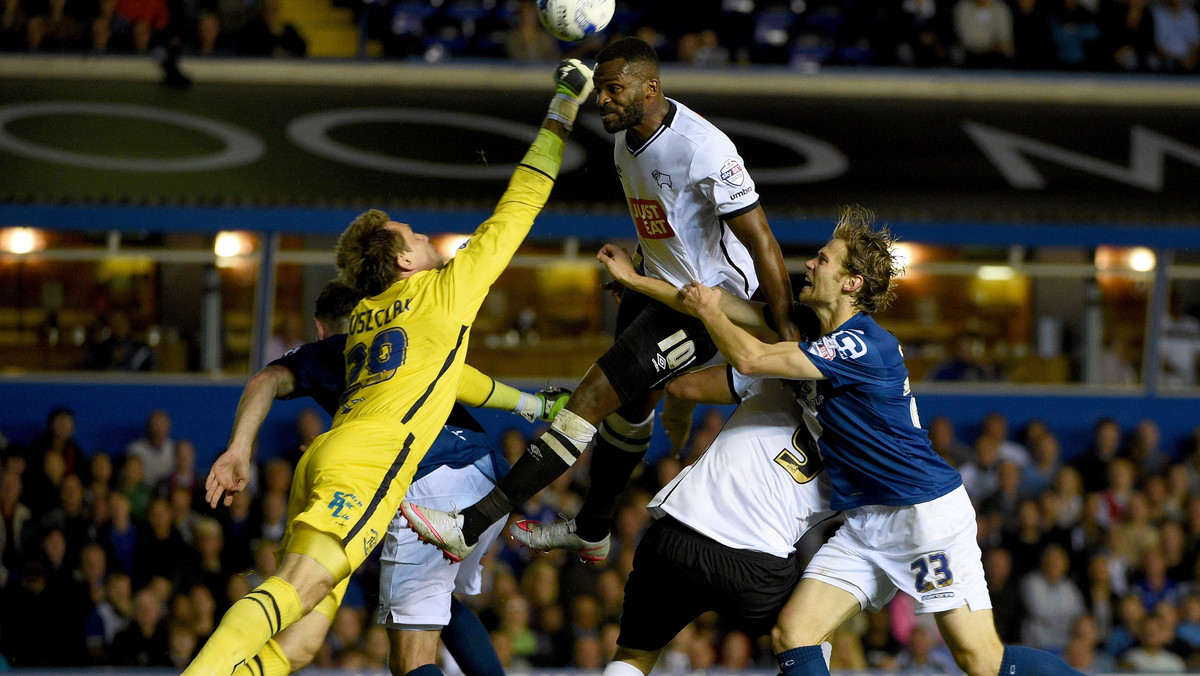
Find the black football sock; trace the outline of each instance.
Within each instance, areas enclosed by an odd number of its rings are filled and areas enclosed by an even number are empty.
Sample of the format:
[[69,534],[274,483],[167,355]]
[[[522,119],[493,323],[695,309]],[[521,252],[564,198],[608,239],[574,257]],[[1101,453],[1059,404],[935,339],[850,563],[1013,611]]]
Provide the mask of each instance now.
[[595,427],[568,409],[563,409],[557,415],[549,430],[531,444],[493,491],[481,501],[463,511],[464,521],[463,531],[466,542],[472,545],[490,525],[518,508],[568,470],[574,463],[595,434]]
[[609,533],[619,497],[624,490],[633,472],[642,461],[649,446],[653,430],[653,413],[645,420],[638,423],[631,423],[615,412],[603,421],[598,432],[591,462],[590,474],[591,482],[584,502],[575,518],[577,535],[586,541],[596,542],[602,539]]

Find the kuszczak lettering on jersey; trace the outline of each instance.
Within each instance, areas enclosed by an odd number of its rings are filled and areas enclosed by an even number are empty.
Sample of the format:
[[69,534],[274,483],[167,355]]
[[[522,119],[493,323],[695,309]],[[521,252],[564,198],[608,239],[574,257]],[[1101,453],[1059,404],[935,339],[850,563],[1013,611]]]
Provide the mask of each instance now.
[[348,333],[353,335],[377,329],[384,326],[397,316],[410,310],[411,299],[398,299],[392,306],[371,310],[366,310],[351,315]]

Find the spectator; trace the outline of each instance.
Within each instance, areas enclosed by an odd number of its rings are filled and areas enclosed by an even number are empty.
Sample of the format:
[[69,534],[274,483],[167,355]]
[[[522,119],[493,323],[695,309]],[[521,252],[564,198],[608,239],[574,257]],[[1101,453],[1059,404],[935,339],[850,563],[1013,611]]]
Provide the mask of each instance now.
[[1189,551],[1189,543],[1182,524],[1177,521],[1172,520],[1162,523],[1159,528],[1160,534],[1160,543],[1166,563],[1168,577],[1181,583],[1189,578],[1193,569],[1193,561],[1195,557]]
[[999,489],[1000,442],[993,437],[981,434],[974,442],[974,458],[968,461],[959,468],[966,489],[977,508],[984,502],[991,499]]
[[144,463],[141,457],[136,455],[126,455],[118,475],[115,491],[120,493],[127,498],[130,511],[134,518],[140,519],[144,515],[151,498],[151,491],[145,479]]
[[1077,0],[1058,0],[1059,4],[1050,14],[1051,35],[1056,49],[1058,67],[1067,70],[1079,70],[1093,68],[1098,59],[1095,54],[1100,38],[1100,28],[1096,15]]
[[1013,7],[1014,67],[1025,70],[1043,70],[1053,67],[1055,58],[1055,47],[1051,33],[1049,15],[1045,6],[1049,0],[1016,0]]
[[284,454],[283,458],[293,469],[298,462],[303,453],[317,436],[326,431],[327,425],[325,420],[317,409],[309,407],[301,410],[297,415],[295,425],[298,441],[296,448]]
[[953,423],[948,416],[940,415],[933,418],[930,422],[928,432],[931,445],[937,453],[953,466],[959,468],[971,459],[972,449],[958,439]]
[[939,674],[952,673],[956,668],[953,658],[947,649],[937,641],[930,631],[920,625],[915,625],[909,633],[908,643],[898,658],[899,665],[907,674]]
[[1069,558],[1066,551],[1059,545],[1053,544],[1046,548],[1042,556],[1040,568],[1022,578],[1020,585],[1022,602],[1028,613],[1021,630],[1022,644],[1057,652],[1061,651],[1069,639],[1071,627],[1077,619],[1086,613],[1083,596],[1079,589],[1069,577]]
[[899,668],[898,656],[903,648],[892,632],[890,616],[888,612],[882,611],[866,613],[867,626],[862,639],[862,648],[868,667],[874,669],[886,669],[893,670]]
[[85,591],[83,600],[86,606],[86,611],[90,612],[93,607],[105,600],[105,583],[107,576],[107,554],[102,546],[94,542],[89,542],[80,548],[78,568],[73,575]]
[[1048,515],[1051,519],[1054,527],[1070,531],[1080,524],[1083,514],[1085,497],[1082,486],[1082,481],[1077,470],[1070,466],[1062,466],[1056,476],[1054,485],[1051,490],[1055,497],[1056,511]]
[[[1109,69],[1128,72],[1150,69],[1149,57],[1153,54],[1153,26],[1147,0],[1112,0],[1101,5],[1099,19],[1103,53],[1107,60],[1106,64]],[[1112,346],[1123,346],[1124,341],[1114,340]]]
[[1105,651],[1119,662],[1127,651],[1137,645],[1142,626],[1147,614],[1143,605],[1136,595],[1131,594],[1122,597],[1118,607],[1118,621],[1110,633],[1105,645]]
[[992,547],[985,551],[983,560],[986,580],[993,606],[992,611],[998,634],[1006,644],[1020,642],[1021,622],[1026,612],[1022,604],[1019,583],[1012,575],[1013,562],[1011,553],[1003,547]]
[[1112,526],[1110,533],[1114,535],[1119,544],[1113,547],[1113,553],[1120,557],[1132,568],[1140,568],[1143,563],[1143,557],[1146,551],[1160,544],[1159,530],[1149,521],[1149,512],[1144,495],[1135,491],[1130,497],[1124,518]]
[[196,494],[197,488],[201,485],[202,477],[197,473],[195,465],[196,459],[196,452],[193,443],[186,439],[180,439],[175,442],[175,451],[174,466],[162,485],[169,491],[177,489],[183,490],[190,498]]
[[1200,650],[1200,591],[1193,590],[1184,597],[1181,606],[1181,619],[1176,630],[1177,636],[1193,651]]
[[198,637],[187,625],[171,624],[167,632],[168,651],[166,657],[167,662],[173,670],[183,670],[188,666],[198,651]]
[[100,542],[108,551],[118,570],[128,575],[133,575],[138,536],[138,529],[134,522],[129,498],[123,492],[111,491],[108,497],[109,523],[101,531]]
[[993,68],[1009,66],[1014,53],[1013,38],[1013,17],[1008,5],[1000,0],[959,0],[954,6],[954,22],[957,39],[963,51],[963,65],[969,68]]
[[167,658],[169,647],[166,630],[162,625],[162,600],[151,588],[143,588],[133,596],[133,615],[130,625],[116,636],[113,642],[112,652],[117,664],[136,667],[171,666]]
[[[833,652],[829,657],[829,669],[845,671],[864,671],[869,668],[863,648],[863,641],[856,632],[846,627],[840,627],[830,638],[829,642],[833,645]],[[750,654],[746,654],[746,661],[741,664],[727,664],[726,654],[728,638],[725,643],[721,645],[721,668],[745,671],[753,667],[749,662]],[[746,639],[744,634],[738,632],[730,635],[738,635],[745,643],[745,647],[751,650],[750,639]]]
[[170,487],[165,496],[169,507],[171,523],[178,532],[185,543],[190,546],[194,541],[194,529],[197,521],[203,518],[192,509],[192,495],[188,490],[180,487]]
[[1009,438],[1009,425],[1007,417],[1001,411],[993,411],[986,415],[981,424],[981,434],[990,436],[998,440],[1000,459],[1013,462],[1022,467],[1030,462],[1030,454],[1025,446]]
[[281,543],[287,524],[287,503],[286,496],[278,493],[268,493],[261,498],[261,519],[259,529],[259,537],[270,542]]
[[1111,672],[1115,670],[1115,662],[1105,653],[1099,649],[1099,637],[1096,631],[1094,620],[1088,614],[1077,619],[1072,629],[1071,637],[1068,641],[1063,651],[1063,659],[1072,667],[1085,672],[1093,674]]
[[187,565],[190,569],[189,574],[181,579],[182,587],[189,588],[195,584],[202,584],[210,589],[214,595],[224,589],[227,574],[222,564],[222,555],[224,544],[220,523],[210,517],[202,517],[195,524],[195,539],[193,545],[194,551],[189,551],[182,555],[193,561]]
[[1030,496],[1039,497],[1053,486],[1061,466],[1060,457],[1060,448],[1058,440],[1053,434],[1045,434],[1029,445],[1032,450],[1032,462],[1023,468],[1020,481],[1023,491]]
[[70,3],[66,0],[40,0],[26,4],[28,19],[26,27],[27,47],[32,50],[62,51],[78,48],[80,39],[80,21],[78,15],[83,3]]
[[152,489],[169,476],[176,466],[175,442],[170,437],[172,422],[169,414],[164,409],[154,409],[147,418],[143,436],[132,442],[126,447],[126,456],[133,456],[142,459],[144,476],[142,480],[145,486]]
[[36,465],[48,451],[59,453],[62,459],[64,473],[80,472],[84,459],[84,454],[75,438],[76,422],[72,410],[66,407],[57,407],[52,409],[47,417],[46,428],[30,445],[28,457],[31,465]]
[[1005,530],[999,544],[1012,554],[1013,575],[1018,581],[1038,566],[1038,562],[1043,558],[1043,552],[1048,543],[1044,540],[1043,522],[1041,508],[1036,500],[1024,500],[1019,503],[1016,519],[1006,524]]
[[87,477],[87,485],[85,489],[85,501],[89,508],[93,506],[98,502],[105,500],[112,485],[113,475],[113,464],[111,456],[104,452],[96,452],[91,455],[89,459]]
[[1114,418],[1103,417],[1093,425],[1092,442],[1084,452],[1072,460],[1072,465],[1078,470],[1083,482],[1084,491],[1088,493],[1103,490],[1108,484],[1109,477],[1108,468],[1121,451],[1121,428]]
[[302,57],[306,55],[308,46],[306,41],[292,24],[284,22],[280,15],[279,0],[258,0],[258,12],[247,21],[238,34],[237,41],[237,51],[241,54],[253,56],[285,56]]
[[1172,461],[1169,455],[1160,448],[1161,438],[1160,430],[1156,422],[1151,419],[1142,419],[1137,425],[1129,440],[1127,455],[1134,465],[1138,479],[1143,479],[1147,477],[1163,475]]
[[23,493],[26,502],[35,516],[41,516],[57,505],[60,487],[65,474],[65,465],[62,452],[47,450],[38,458],[32,458],[26,476]]
[[145,527],[139,530],[134,562],[133,581],[135,586],[140,587],[150,582],[153,577],[160,577],[174,581],[187,572],[183,565],[189,550],[178,532],[172,524],[169,504],[165,498],[155,498],[150,503],[146,514]]
[[532,0],[522,0],[518,5],[515,15],[515,23],[507,34],[505,44],[505,55],[510,60],[519,62],[534,61],[545,61],[552,62],[561,58],[557,42],[541,25],[537,15],[537,4]]
[[[996,380],[994,368],[983,360],[985,346],[981,337],[974,334],[964,333],[953,339],[950,358],[933,366],[924,379],[932,381],[978,382]],[[979,0],[966,0],[975,5]]]
[[896,61],[903,66],[928,67],[943,65],[948,61],[951,30],[949,14],[943,10],[935,0],[901,0],[895,23],[896,39]]
[[1093,619],[1099,638],[1107,639],[1112,631],[1121,599],[1118,591],[1114,588],[1111,568],[1109,564],[1109,555],[1102,553],[1096,553],[1086,562],[1086,577],[1083,589],[1084,602],[1087,611]]
[[1153,546],[1147,548],[1143,554],[1140,577],[1133,586],[1133,591],[1140,599],[1148,612],[1152,612],[1162,603],[1177,605],[1181,599],[1183,591],[1180,582],[1169,577],[1166,557],[1161,547]]
[[60,644],[62,634],[61,599],[54,597],[53,590],[49,588],[44,564],[37,557],[27,557],[16,572],[18,579],[0,591],[0,651],[12,666],[16,668],[61,665],[65,663],[60,659],[64,654]]
[[998,488],[989,498],[981,503],[977,513],[983,517],[991,521],[994,526],[1001,527],[1013,524],[1017,517],[1021,503],[1035,499],[1025,489],[1022,484],[1022,470],[1014,463],[1007,461],[1001,461],[997,470]]
[[1133,463],[1125,458],[1118,458],[1111,463],[1109,467],[1107,486],[1100,492],[1100,511],[1099,516],[1101,524],[1106,527],[1123,518],[1135,491],[1136,469]]
[[63,479],[59,488],[59,504],[43,515],[40,521],[40,530],[44,532],[53,529],[60,530],[64,535],[67,546],[66,557],[69,565],[74,565],[79,559],[80,548],[87,542],[89,537],[90,521],[84,511],[84,489],[78,475],[68,474]]
[[117,663],[111,649],[117,635],[128,627],[133,614],[133,606],[130,577],[123,572],[112,572],[107,575],[104,582],[104,596],[92,609],[86,622],[85,637],[85,645],[93,665],[109,665]]
[[[1200,365],[1200,319],[1182,311],[1182,299],[1177,290],[1170,292],[1168,312],[1163,314],[1160,347],[1163,386],[1172,389],[1194,387],[1197,383],[1198,365]],[[1184,68],[1187,62],[1174,62],[1173,58],[1187,58],[1185,50],[1194,49],[1196,44],[1195,34],[1196,14],[1180,0],[1164,0],[1165,4],[1155,4],[1151,8],[1156,56],[1163,63],[1161,67],[1167,70]]]
[[19,572],[20,562],[35,529],[31,522],[33,518],[32,510],[22,502],[22,481],[18,472],[3,470],[0,474],[0,587],[2,587],[8,573]]
[[1119,661],[1123,667],[1137,673],[1186,673],[1186,664],[1181,656],[1166,649],[1172,638],[1170,628],[1162,618],[1150,615],[1142,622],[1138,645],[1125,653]]
[[24,10],[24,3],[20,0],[1,0],[0,5],[0,52],[16,51],[27,47],[27,17]]
[[[293,312],[283,313],[276,323],[276,328],[269,338],[264,362],[270,362],[305,344],[305,340],[303,334],[302,321],[299,314]],[[260,6],[266,10],[265,3]],[[278,13],[278,5],[274,10]],[[296,56],[303,56],[302,52]]]
[[[1164,0],[1152,7],[1155,46],[1165,70],[1172,72],[1195,72],[1200,61],[1200,17],[1192,6],[1183,0]],[[1163,340],[1163,358],[1170,361],[1168,371],[1173,381],[1193,386],[1196,382],[1196,369],[1197,345],[1200,334],[1195,318],[1185,317],[1179,320],[1169,317]],[[1167,355],[1169,343],[1172,348],[1172,355]]]
[[[102,11],[93,28],[93,41],[101,43],[96,45],[97,51],[103,51],[111,39],[115,40],[117,48],[122,50],[131,49],[140,53],[147,51],[156,32],[164,30],[168,26],[169,16],[165,0],[113,0],[109,3],[102,2]],[[83,363],[84,370],[150,371],[157,369],[157,358],[152,347],[132,332],[129,319],[124,313],[117,312],[99,319],[101,323],[92,341],[88,344]]]

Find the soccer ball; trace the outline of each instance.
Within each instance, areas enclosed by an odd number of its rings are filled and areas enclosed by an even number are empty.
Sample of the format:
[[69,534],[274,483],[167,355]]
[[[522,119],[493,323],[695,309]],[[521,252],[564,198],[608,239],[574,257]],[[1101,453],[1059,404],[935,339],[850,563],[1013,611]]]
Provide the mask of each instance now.
[[555,37],[565,41],[578,41],[589,37],[603,30],[612,18],[615,10],[615,0],[538,0],[538,16],[543,26]]

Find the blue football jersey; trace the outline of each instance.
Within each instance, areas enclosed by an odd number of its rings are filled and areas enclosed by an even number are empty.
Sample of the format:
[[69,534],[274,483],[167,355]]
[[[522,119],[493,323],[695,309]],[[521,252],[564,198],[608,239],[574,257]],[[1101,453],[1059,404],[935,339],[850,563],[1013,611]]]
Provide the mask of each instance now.
[[828,379],[803,382],[798,394],[817,410],[821,429],[818,444],[834,487],[830,507],[841,511],[868,504],[899,506],[923,503],[949,493],[962,483],[959,473],[932,449],[926,431],[921,427],[898,340],[867,315],[859,313],[822,338],[799,344],[813,363]]
[[[483,428],[462,406],[456,403],[447,421],[418,465],[414,481],[428,474],[438,467],[447,466],[456,469],[474,465],[495,482],[507,473],[509,465],[506,459],[500,454]],[[295,379],[295,389],[286,399],[308,396],[332,416],[338,409],[340,396],[346,387],[346,365],[344,351],[347,338],[346,334],[338,334],[317,342],[306,344],[273,361],[268,365],[280,365],[291,371]]]

